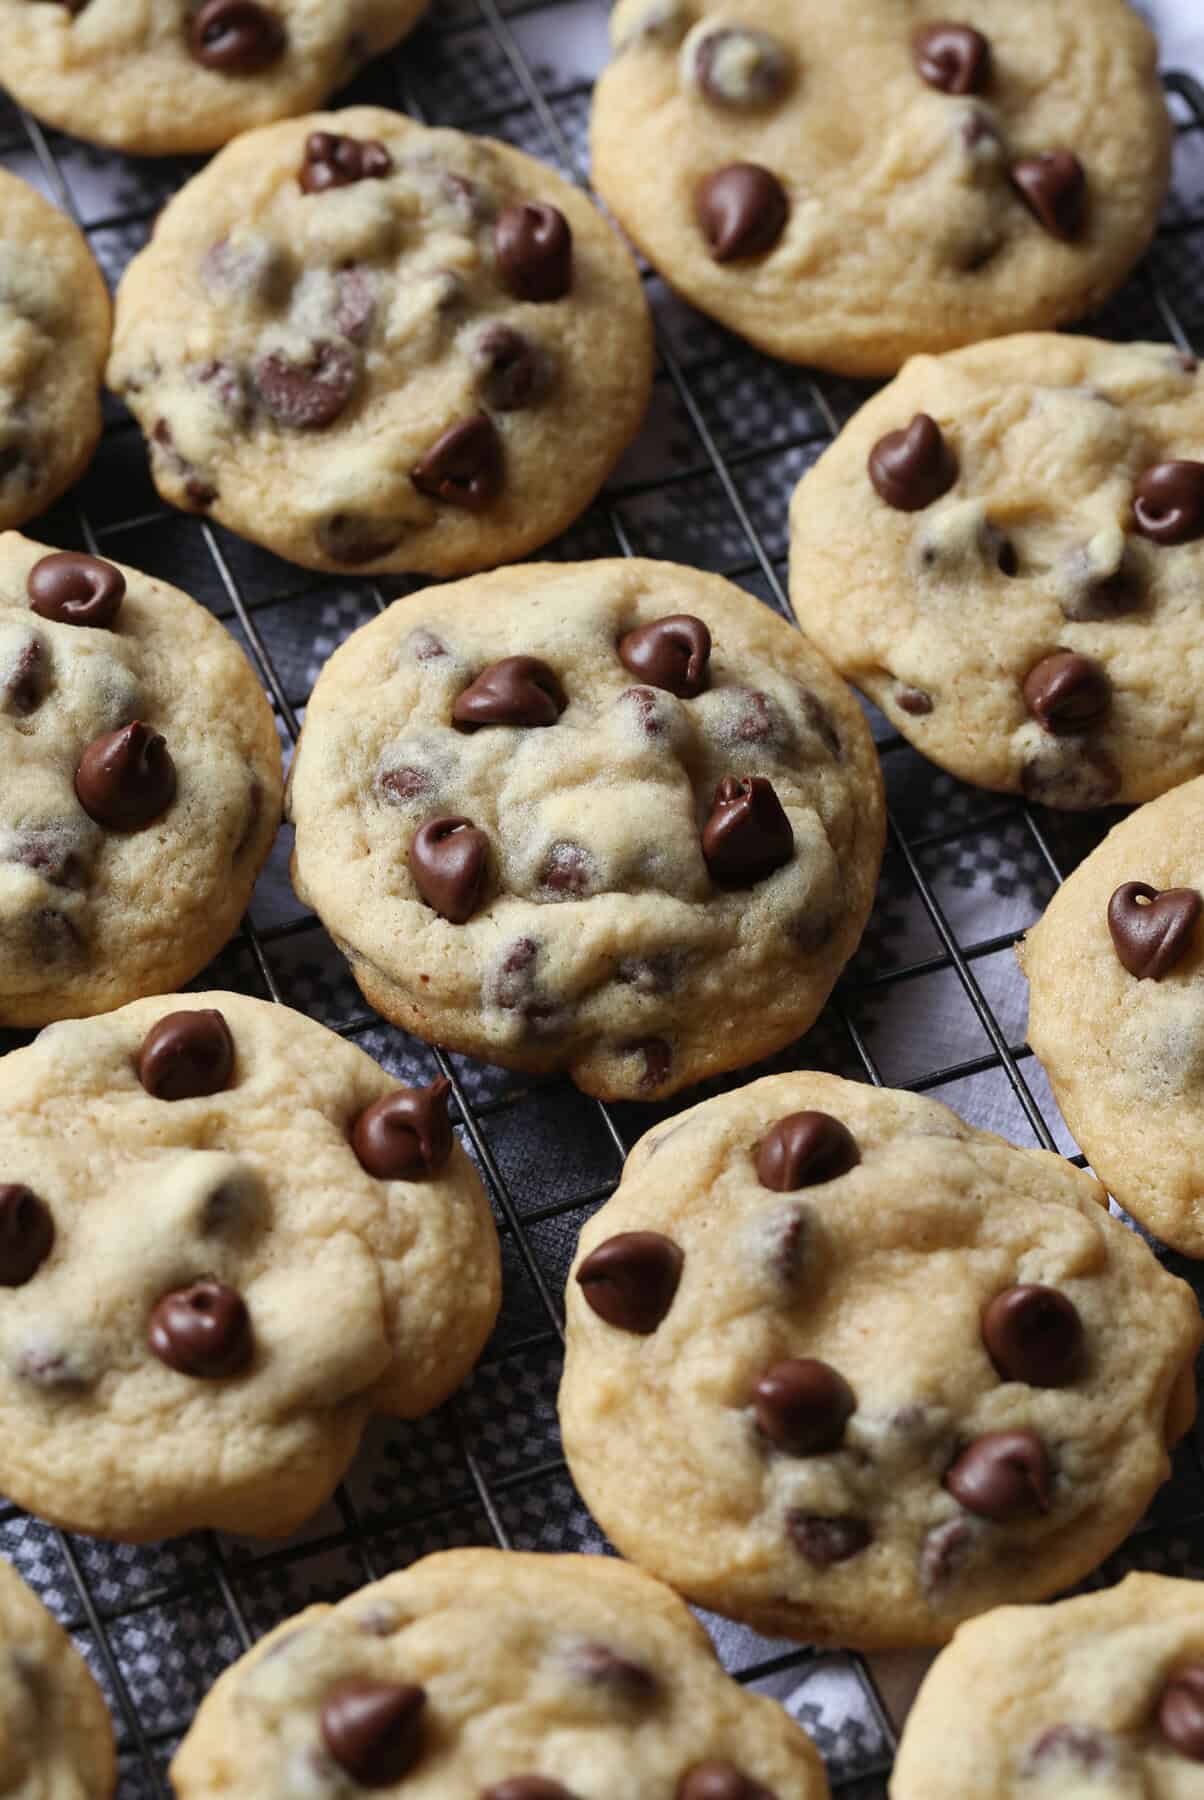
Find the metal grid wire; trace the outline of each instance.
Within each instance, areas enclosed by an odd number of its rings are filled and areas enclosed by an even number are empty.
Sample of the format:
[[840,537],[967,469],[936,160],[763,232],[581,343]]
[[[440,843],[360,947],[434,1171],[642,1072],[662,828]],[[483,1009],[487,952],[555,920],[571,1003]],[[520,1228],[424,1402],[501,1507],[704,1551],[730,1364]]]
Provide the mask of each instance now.
[[[208,1533],[136,1550],[76,1537],[0,1507],[0,1548],[75,1634],[107,1693],[118,1729],[123,1797],[168,1795],[166,1764],[208,1686],[261,1632],[314,1599],[330,1599],[438,1547],[471,1541],[549,1550],[606,1548],[567,1479],[555,1422],[564,1276],[581,1221],[613,1191],[629,1143],[671,1107],[603,1106],[561,1082],[521,1079],[418,1044],[366,1012],[325,934],[288,891],[280,845],[237,940],[194,986],[232,986],[298,1007],[359,1042],[402,1079],[450,1078],[460,1127],[497,1204],[507,1290],[498,1332],[464,1391],[429,1421],[377,1423],[334,1501],[296,1538],[272,1547]],[[883,880],[866,939],[815,1029],[767,1067],[824,1067],[874,1082],[939,1092],[975,1123],[1074,1154],[1023,1034],[1023,989],[1010,951],[1061,878],[1117,815],[1068,820],[961,785],[928,765],[870,709],[892,805]],[[785,504],[794,483],[869,390],[773,363],[689,311],[646,274],[659,325],[660,360],[650,424],[598,504],[546,554],[564,558],[641,553],[714,567],[784,614]],[[420,582],[333,581],[309,576],[210,525],[160,506],[133,422],[114,406],[95,465],[75,495],[30,530],[42,539],[111,555],[166,577],[208,603],[244,645],[271,696],[286,745],[292,745],[317,669],[351,629]],[[603,55],[604,0],[446,0],[408,45],[367,72],[344,98],[397,106],[419,118],[500,135],[583,181],[590,76]],[[778,1696],[821,1745],[836,1792],[861,1800],[884,1795],[896,1731],[877,1686],[892,1660],[816,1652],[708,1618],[725,1663],[741,1681]],[[111,280],[145,238],[158,207],[194,164],[136,164],[47,133],[0,97],[0,161],[37,182],[83,226]],[[1188,76],[1165,77],[1177,126],[1176,188],[1157,245],[1136,280],[1091,328],[1107,336],[1169,338],[1186,351],[1204,323],[1204,91]],[[1144,1523],[1096,1580],[1139,1566],[1204,1577],[1204,1459],[1193,1437]],[[1175,1271],[1192,1277],[1194,1267],[1158,1248]],[[0,1051],[27,1040],[9,1032]]]

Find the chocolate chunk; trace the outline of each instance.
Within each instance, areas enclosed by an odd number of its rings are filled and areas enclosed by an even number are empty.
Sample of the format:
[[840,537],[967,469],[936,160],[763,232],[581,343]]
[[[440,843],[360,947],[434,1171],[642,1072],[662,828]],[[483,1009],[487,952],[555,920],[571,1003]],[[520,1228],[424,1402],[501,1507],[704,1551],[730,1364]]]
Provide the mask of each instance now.
[[620,1233],[604,1241],[583,1260],[575,1276],[590,1307],[606,1322],[622,1330],[646,1336],[655,1331],[671,1307],[681,1276],[684,1259],[682,1250],[667,1237],[647,1230]]
[[1064,150],[1043,152],[1032,158],[1020,160],[1011,167],[1011,180],[1018,193],[1038,221],[1048,233],[1063,241],[1072,241],[1082,233],[1086,215],[1087,187],[1085,172],[1077,157]]
[[892,508],[906,512],[922,511],[949,490],[957,479],[957,465],[935,420],[925,413],[916,414],[907,427],[887,434],[875,443],[868,460],[869,478],[876,492]]
[[305,141],[303,166],[299,178],[300,187],[309,194],[354,184],[364,179],[383,179],[393,172],[392,158],[383,145],[374,139],[364,141],[324,131],[311,132]]
[[463,816],[443,816],[428,821],[413,835],[408,856],[408,866],[422,899],[440,916],[455,924],[464,924],[481,905],[488,876],[489,838]]
[[812,1566],[823,1569],[852,1558],[868,1547],[873,1537],[868,1522],[855,1516],[824,1516],[791,1509],[786,1516],[787,1531],[796,1548]]
[[711,635],[705,623],[693,615],[668,615],[628,632],[618,642],[618,656],[628,670],[653,686],[670,692],[681,698],[694,698],[707,687],[709,678],[708,666],[711,649]]
[[776,245],[785,227],[789,213],[789,201],[781,182],[768,169],[754,163],[735,163],[715,171],[700,184],[695,199],[697,220],[715,261],[721,263],[764,255]]
[[1044,1388],[1062,1387],[1074,1380],[1082,1363],[1083,1323],[1073,1303],[1056,1288],[1037,1284],[1021,1284],[1002,1291],[985,1307],[981,1321],[982,1341],[995,1368],[1002,1378]]
[[394,523],[347,511],[340,511],[330,515],[318,525],[317,538],[320,549],[334,561],[350,567],[359,566],[388,555],[400,543],[403,528]]
[[1043,658],[1030,669],[1023,682],[1023,697],[1028,710],[1044,729],[1055,736],[1074,735],[1100,722],[1108,712],[1111,702],[1111,683],[1105,670],[1090,658],[1065,649],[1058,649]]
[[696,1764],[683,1775],[675,1791],[675,1800],[777,1800],[772,1791],[743,1774],[735,1765],[715,1759]]
[[4,680],[3,695],[6,709],[21,717],[27,717],[35,711],[44,699],[48,674],[45,647],[39,639],[31,637],[22,647]]
[[761,1185],[774,1191],[789,1192],[833,1180],[857,1165],[860,1160],[859,1148],[847,1127],[833,1116],[818,1110],[808,1110],[785,1116],[774,1124],[759,1144],[756,1153],[756,1172]]
[[499,274],[505,288],[518,299],[539,303],[561,300],[570,290],[572,283],[572,232],[563,214],[554,206],[526,201],[503,208],[494,227],[494,244]]
[[1138,979],[1161,980],[1186,953],[1204,902],[1195,889],[1181,888],[1160,891],[1142,881],[1122,884],[1111,896],[1107,911],[1108,926],[1116,953],[1124,968]]
[[277,422],[292,429],[313,430],[325,428],[341,415],[351,398],[359,377],[355,355],[347,347],[327,341],[315,342],[304,361],[295,361],[282,352],[272,352],[260,357],[253,368],[254,387],[267,410]]
[[422,1748],[422,1731],[426,1694],[421,1686],[359,1679],[342,1683],[328,1693],[320,1711],[320,1725],[323,1742],[334,1762],[361,1787],[373,1788],[389,1787],[403,1779],[418,1759]]
[[252,0],[206,0],[194,16],[189,31],[189,46],[192,56],[205,67],[230,75],[250,75],[260,73],[279,60],[286,50],[286,33],[277,16]]
[[441,435],[411,471],[411,480],[418,491],[431,498],[472,511],[480,511],[489,506],[501,491],[503,480],[503,454],[501,441],[491,420],[484,414],[477,414],[451,426]]
[[595,1642],[587,1642],[575,1646],[570,1655],[570,1665],[574,1676],[588,1683],[608,1690],[629,1704],[646,1705],[657,1697],[660,1683],[650,1669],[618,1654],[607,1645]]
[[1047,1452],[1040,1438],[1029,1429],[985,1434],[972,1442],[958,1457],[944,1477],[944,1486],[966,1510],[997,1522],[1007,1522],[1049,1511],[1052,1473]]
[[899,708],[911,716],[919,717],[929,715],[933,709],[933,701],[931,695],[926,691],[913,686],[903,684],[896,689],[894,699]]
[[148,827],[168,809],[176,794],[176,770],[163,737],[136,721],[97,738],[85,749],[75,772],[75,792],[84,810],[96,823],[118,832],[134,832]]
[[794,845],[793,830],[771,783],[763,777],[724,777],[716,788],[712,809],[701,833],[702,850],[709,872],[717,883],[742,886],[757,882],[790,860]]
[[927,1533],[921,1547],[918,1567],[921,1586],[929,1596],[936,1596],[955,1578],[967,1560],[974,1541],[974,1530],[964,1516],[948,1520]]
[[844,1377],[827,1363],[815,1358],[794,1358],[775,1363],[752,1384],[752,1408],[760,1431],[779,1449],[797,1457],[827,1453],[839,1447],[846,1423],[856,1407],[855,1395]]
[[453,707],[453,721],[470,729],[493,723],[529,727],[552,725],[565,709],[567,700],[558,677],[547,664],[532,656],[515,655],[490,665],[457,697]]
[[446,1167],[451,1155],[454,1139],[448,1115],[449,1081],[441,1076],[425,1088],[401,1088],[369,1105],[355,1120],[350,1133],[352,1147],[365,1172],[381,1180],[415,1180],[436,1176]]
[[113,564],[85,554],[58,552],[43,557],[33,565],[27,578],[27,589],[33,611],[42,617],[62,623],[104,629],[112,627],[118,615],[126,589],[125,577]]
[[161,1362],[180,1373],[203,1379],[221,1379],[243,1372],[252,1359],[254,1345],[251,1324],[245,1303],[237,1291],[220,1281],[208,1279],[165,1295],[154,1307],[148,1330],[148,1345]]
[[172,1011],[159,1020],[145,1036],[137,1058],[138,1075],[144,1089],[157,1100],[170,1101],[209,1096],[228,1088],[234,1067],[234,1043],[227,1023],[220,1010],[206,1009]]
[[941,22],[917,29],[912,39],[913,59],[920,75],[927,84],[945,93],[960,96],[983,92],[989,82],[991,70],[991,54],[989,41],[981,32],[967,25],[949,22]]
[[549,378],[548,361],[545,353],[519,332],[506,325],[495,323],[486,328],[475,341],[471,352],[474,364],[480,372],[481,392],[487,403],[501,412],[522,410],[540,398],[547,387]]
[[578,1800],[572,1792],[556,1781],[536,1775],[520,1775],[492,1785],[482,1793],[481,1800]]
[[55,1240],[55,1229],[50,1210],[42,1199],[23,1184],[0,1183],[0,1287],[13,1288],[22,1286],[30,1280],[49,1254]]
[[712,104],[736,108],[762,108],[776,103],[785,92],[790,80],[791,58],[773,36],[756,29],[718,24],[692,32],[683,52],[683,64],[686,76]]
[[1157,1706],[1158,1725],[1164,1737],[1177,1752],[1193,1761],[1204,1762],[1204,1661],[1180,1667],[1170,1678],[1163,1690]]
[[1144,536],[1163,546],[1181,544],[1204,536],[1204,462],[1188,460],[1172,460],[1152,466],[1139,477],[1135,492],[1134,509],[1136,529]]

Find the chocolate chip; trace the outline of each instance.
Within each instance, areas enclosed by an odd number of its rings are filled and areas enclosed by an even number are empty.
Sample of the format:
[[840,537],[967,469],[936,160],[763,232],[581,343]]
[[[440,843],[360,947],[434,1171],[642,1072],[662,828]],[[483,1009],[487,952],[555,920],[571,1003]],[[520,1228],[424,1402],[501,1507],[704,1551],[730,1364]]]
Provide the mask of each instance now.
[[411,480],[420,493],[473,512],[487,508],[501,491],[503,480],[503,454],[501,441],[491,420],[484,414],[477,414],[451,426],[441,435],[411,471]]
[[573,1675],[586,1682],[607,1689],[630,1704],[646,1705],[657,1697],[660,1685],[652,1671],[645,1666],[622,1656],[605,1644],[587,1641],[574,1647],[569,1660]]
[[189,47],[194,58],[204,66],[224,74],[247,75],[259,73],[271,66],[285,53],[286,33],[277,16],[252,0],[206,0],[193,18],[189,33]]
[[991,69],[991,51],[988,39],[974,28],[963,24],[943,22],[917,29],[912,41],[913,59],[920,75],[927,84],[946,93],[959,96],[983,92],[989,82]]
[[1032,158],[1019,161],[1011,167],[1011,180],[1018,193],[1038,221],[1048,233],[1064,241],[1072,241],[1081,234],[1086,218],[1087,183],[1084,169],[1076,156],[1064,150],[1043,152]]
[[868,1522],[855,1516],[824,1516],[791,1509],[786,1516],[786,1530],[795,1546],[808,1562],[821,1569],[850,1559],[866,1549],[872,1540],[872,1533]]
[[457,698],[453,707],[453,721],[470,729],[493,723],[529,727],[552,725],[565,709],[567,700],[558,677],[547,664],[532,656],[518,655],[505,658],[487,667]]
[[675,1791],[675,1800],[777,1800],[772,1791],[743,1774],[735,1765],[715,1759],[696,1764],[683,1775]]
[[822,1111],[807,1110],[785,1116],[774,1124],[759,1144],[756,1153],[756,1171],[760,1185],[777,1192],[794,1191],[836,1179],[861,1162],[856,1140],[842,1122]]
[[826,1362],[813,1358],[792,1358],[774,1364],[753,1382],[752,1407],[759,1430],[779,1449],[796,1456],[818,1455],[839,1447],[846,1423],[856,1407],[855,1395],[844,1377]]
[[164,738],[137,720],[97,738],[85,749],[75,772],[75,792],[84,810],[95,822],[117,832],[134,832],[148,827],[167,810],[176,794],[176,771]]
[[985,1434],[972,1442],[958,1457],[945,1475],[944,1486],[966,1510],[999,1523],[1049,1511],[1052,1473],[1047,1452],[1040,1438],[1029,1429]]
[[50,1210],[42,1199],[23,1184],[0,1183],[0,1287],[13,1288],[22,1286],[30,1280],[49,1254],[55,1240],[55,1229]]
[[692,615],[669,615],[627,632],[618,643],[618,656],[628,670],[653,686],[670,692],[681,698],[694,698],[708,686],[708,666],[711,649],[711,634],[703,621]]
[[159,1020],[145,1036],[137,1058],[138,1075],[144,1089],[157,1100],[170,1101],[209,1096],[227,1089],[234,1067],[234,1043],[227,1023],[220,1010],[206,1009],[172,1011]]
[[687,77],[711,103],[736,108],[759,108],[775,104],[785,92],[790,80],[791,59],[775,38],[760,30],[718,24],[706,25],[692,32],[683,50],[683,68]]
[[1178,1668],[1164,1687],[1157,1706],[1157,1717],[1160,1730],[1173,1749],[1194,1762],[1204,1762],[1204,1661]]
[[463,816],[443,816],[427,821],[413,836],[408,855],[408,866],[421,898],[441,916],[454,924],[464,924],[481,905],[488,876],[489,838]]
[[69,827],[27,832],[18,837],[8,850],[7,859],[29,868],[49,884],[77,891],[86,886],[87,874],[84,860],[73,846],[79,843],[78,834]]
[[715,882],[741,886],[757,882],[790,860],[794,845],[793,829],[770,782],[762,777],[724,777],[716,788],[712,809],[701,833],[702,852],[709,871]]
[[334,561],[350,567],[359,566],[388,555],[400,543],[403,528],[394,523],[347,511],[340,511],[330,515],[318,525],[317,538],[321,550]]
[[360,1679],[342,1683],[328,1693],[321,1709],[320,1728],[326,1749],[337,1765],[361,1787],[386,1788],[403,1779],[417,1761],[422,1748],[422,1729],[426,1695],[422,1686]]
[[752,162],[727,165],[707,177],[699,186],[695,199],[697,219],[715,261],[720,263],[764,255],[776,245],[788,220],[789,202],[781,182],[768,170]]
[[576,1796],[561,1784],[553,1780],[536,1775],[520,1775],[495,1784],[482,1791],[481,1800],[576,1800]]
[[583,897],[589,890],[597,874],[595,861],[582,846],[562,839],[550,845],[538,877],[539,886],[555,899],[573,899]]
[[281,351],[264,354],[255,364],[253,374],[255,389],[268,412],[277,422],[292,429],[315,430],[327,427],[346,409],[358,381],[356,356],[347,347],[327,341],[315,342],[304,360],[294,360]]
[[485,400],[497,410],[505,412],[522,410],[540,398],[548,385],[548,364],[546,355],[526,337],[507,325],[495,323],[486,328],[475,341],[471,353],[474,364],[480,372],[481,391]]
[[572,284],[572,232],[563,214],[554,206],[526,201],[503,208],[494,227],[494,246],[501,283],[518,299],[540,303],[558,300],[568,293]]
[[1061,1387],[1074,1380],[1082,1362],[1083,1324],[1074,1304],[1056,1288],[1037,1284],[1020,1284],[1004,1290],[989,1303],[981,1316],[982,1339],[995,1368],[1002,1378],[1044,1388]]
[[906,512],[922,511],[949,490],[957,479],[957,465],[935,420],[925,413],[916,414],[907,427],[887,434],[876,442],[868,458],[868,475],[876,492],[892,508]]
[[1126,970],[1139,979],[1161,980],[1186,953],[1204,902],[1196,889],[1182,888],[1161,891],[1141,881],[1122,884],[1111,896],[1107,911],[1108,926],[1116,954]]
[[900,709],[912,716],[926,716],[933,711],[933,701],[931,695],[926,691],[910,685],[900,685],[896,690],[894,698]]
[[1109,709],[1111,701],[1111,683],[1104,669],[1090,658],[1065,649],[1058,649],[1041,659],[1023,679],[1023,696],[1028,710],[1045,730],[1056,736],[1076,734],[1101,721]]
[[671,1307],[681,1276],[685,1255],[669,1238],[649,1230],[619,1233],[603,1242],[582,1261],[575,1277],[590,1307],[606,1322],[622,1330],[646,1336],[655,1331]]
[[219,1281],[208,1279],[165,1295],[154,1307],[148,1330],[148,1345],[159,1360],[175,1371],[201,1379],[220,1379],[239,1374],[249,1365],[253,1354],[253,1335],[246,1304],[236,1290]]
[[22,646],[4,679],[3,696],[6,709],[21,717],[27,717],[35,711],[45,696],[48,673],[45,647],[39,639],[31,637]]
[[351,1144],[365,1172],[381,1180],[414,1180],[436,1176],[446,1167],[452,1153],[453,1135],[448,1115],[449,1080],[441,1077],[425,1088],[402,1088],[377,1100],[360,1113],[351,1128]]
[[918,1569],[921,1586],[929,1596],[937,1595],[954,1579],[966,1562],[974,1541],[974,1529],[964,1517],[955,1517],[927,1532],[921,1547]]
[[305,143],[303,164],[299,179],[300,187],[308,194],[353,184],[365,179],[383,179],[393,172],[392,158],[382,144],[375,140],[362,141],[324,131],[309,133]]
[[1135,490],[1134,509],[1136,528],[1142,535],[1163,546],[1181,544],[1204,536],[1204,462],[1188,460],[1174,460],[1154,465],[1145,471],[1139,479]]
[[429,801],[435,793],[435,779],[428,770],[408,766],[382,770],[378,775],[376,785],[378,793],[389,804],[406,805],[420,801]]
[[103,629],[111,628],[118,615],[126,589],[125,577],[113,564],[85,554],[58,552],[43,557],[33,565],[27,578],[27,589],[33,611],[40,616],[61,623]]

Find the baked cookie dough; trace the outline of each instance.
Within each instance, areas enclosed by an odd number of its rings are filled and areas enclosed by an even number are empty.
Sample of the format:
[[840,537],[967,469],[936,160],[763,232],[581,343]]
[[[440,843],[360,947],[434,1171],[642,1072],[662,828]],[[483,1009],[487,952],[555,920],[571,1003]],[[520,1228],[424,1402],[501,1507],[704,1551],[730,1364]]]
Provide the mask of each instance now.
[[0,34],[4,42],[3,81],[13,98],[41,120],[79,137],[123,151],[148,154],[210,151],[251,127],[312,109],[370,59],[401,40],[424,12],[427,0],[0,0]]
[[641,424],[651,384],[651,321],[634,261],[618,236],[585,196],[544,165],[503,144],[424,126],[389,111],[362,107],[282,123],[238,138],[173,198],[121,282],[109,382],[133,409],[149,440],[154,478],[165,499],[211,516],[283,556],[316,569],[461,573],[517,558],[561,531],[585,508]]
[[357,1592],[335,1606],[315,1605],[271,1633],[220,1678],[202,1706],[170,1769],[175,1793],[183,1800],[253,1793],[261,1800],[380,1791],[421,1794],[431,1800],[606,1800],[623,1793],[645,1800],[827,1800],[829,1790],[819,1757],[807,1736],[775,1702],[742,1689],[721,1670],[705,1631],[670,1590],[627,1565],[602,1557],[462,1549],[434,1555]]
[[1120,1585],[1045,1607],[1006,1606],[962,1627],[930,1671],[908,1718],[891,1780],[890,1800],[1013,1800],[1020,1795],[1042,1800],[1194,1800],[1204,1785],[1204,1595],[1200,1582],[1132,1573]]
[[125,566],[83,554],[56,552],[10,531],[0,539],[0,1026],[29,1026],[106,1011],[140,995],[172,990],[198,974],[236,929],[279,826],[282,786],[280,747],[270,706],[241,649],[209,612],[180,591]]
[[0,168],[0,529],[17,525],[41,511],[76,480],[90,460],[101,433],[100,385],[110,341],[111,311],[107,288],[85,240],[69,219],[27,183]]
[[111,1800],[117,1776],[112,1727],[103,1698],[84,1660],[68,1636],[6,1561],[0,1561],[0,1791],[10,1800]]
[[466,1376],[492,1328],[499,1301],[499,1250],[491,1212],[473,1165],[452,1137],[444,1083],[402,1089],[358,1048],[290,1010],[229,992],[141,1000],[99,1019],[54,1025],[0,1062],[0,1492],[60,1526],[134,1542],[209,1526],[269,1537],[288,1535],[328,1497],[350,1462],[371,1412],[415,1418],[437,1406]]
[[1085,1575],[1124,1539],[1169,1471],[1168,1451],[1194,1417],[1193,1359],[1204,1330],[1191,1288],[1166,1273],[1140,1238],[1111,1217],[1092,1178],[1048,1152],[1019,1149],[967,1125],[934,1100],[805,1072],[771,1077],[695,1107],[644,1136],[630,1153],[618,1191],[585,1226],[567,1291],[567,1351],[559,1404],[565,1453],[581,1495],[620,1550],[695,1601],[773,1634],[864,1649],[943,1642],[961,1620],[1010,1599],[1039,1599]]
[[368,1001],[387,1017],[418,1035],[503,1065],[536,1072],[565,1068],[584,1091],[609,1098],[653,1098],[773,1052],[809,1028],[860,936],[871,902],[883,844],[882,780],[864,717],[849,691],[783,619],[718,576],[647,560],[611,559],[576,565],[525,565],[410,597],[354,633],[324,668],[310,700],[285,803],[297,829],[292,879],[344,952]]
[[1161,1239],[1192,1257],[1204,1257],[1204,929],[1204,777],[1182,785],[1124,819],[1067,880],[1017,951],[1030,985],[1028,1039],[1046,1070],[1058,1105],[1097,1175],[1127,1210]]
[[690,301],[770,354],[855,375],[889,375],[916,352],[942,350],[1008,331],[1054,326],[1083,315],[1117,288],[1151,239],[1168,180],[1170,125],[1157,75],[1155,39],[1124,0],[1079,0],[1075,5],[968,0],[951,14],[941,0],[621,0],[610,21],[615,57],[596,87],[592,119],[593,173],[599,192],[649,260]]
[[1204,629],[1199,600],[1204,583],[1204,382],[1193,360],[1167,345],[1115,344],[1085,338],[1030,334],[983,344],[938,358],[918,358],[860,410],[799,484],[791,505],[791,595],[801,627],[917,748],[959,778],[1062,809],[1147,800],[1204,769]]

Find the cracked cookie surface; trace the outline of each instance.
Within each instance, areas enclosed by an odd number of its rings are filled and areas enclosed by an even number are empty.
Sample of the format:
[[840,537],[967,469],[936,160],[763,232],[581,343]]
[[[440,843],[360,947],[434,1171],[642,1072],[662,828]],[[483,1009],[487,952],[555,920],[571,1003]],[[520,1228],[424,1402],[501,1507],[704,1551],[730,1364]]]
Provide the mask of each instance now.
[[33,1592],[6,1562],[0,1562],[0,1791],[10,1800],[111,1800],[117,1774],[112,1728],[104,1700],[80,1652]]

